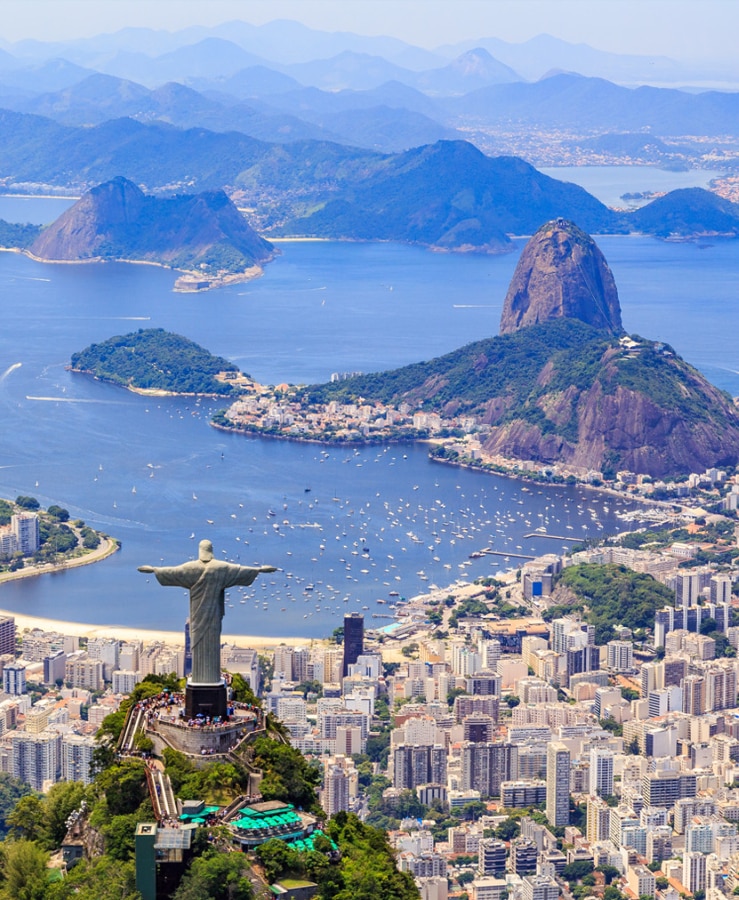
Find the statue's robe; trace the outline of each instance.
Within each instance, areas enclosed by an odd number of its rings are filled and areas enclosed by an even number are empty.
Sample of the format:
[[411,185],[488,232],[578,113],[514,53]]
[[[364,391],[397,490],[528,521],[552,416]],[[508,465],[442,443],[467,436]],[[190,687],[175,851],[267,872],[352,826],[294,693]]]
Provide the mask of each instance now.
[[220,659],[221,625],[225,609],[225,590],[237,585],[250,586],[259,574],[260,569],[242,566],[215,559],[206,562],[195,560],[173,567],[154,567],[154,573],[160,585],[184,587],[190,591],[190,632],[192,663],[190,684],[213,685],[221,682],[221,663]]

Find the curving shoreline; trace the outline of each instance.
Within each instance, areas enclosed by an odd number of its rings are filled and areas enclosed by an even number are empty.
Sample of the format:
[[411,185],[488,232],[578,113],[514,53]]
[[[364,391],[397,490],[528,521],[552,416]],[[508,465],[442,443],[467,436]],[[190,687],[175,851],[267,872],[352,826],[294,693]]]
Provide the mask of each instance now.
[[109,557],[120,549],[120,544],[115,538],[101,537],[101,542],[99,547],[86,553],[82,556],[68,558],[59,564],[47,563],[32,565],[26,565],[21,569],[11,572],[0,573],[0,584],[11,581],[38,576],[50,573],[61,572],[67,569],[93,564]]

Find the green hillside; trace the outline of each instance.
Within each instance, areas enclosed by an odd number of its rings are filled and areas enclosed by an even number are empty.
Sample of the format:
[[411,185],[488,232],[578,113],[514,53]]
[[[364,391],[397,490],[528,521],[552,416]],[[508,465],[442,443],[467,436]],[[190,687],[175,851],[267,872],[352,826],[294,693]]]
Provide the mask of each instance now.
[[300,397],[305,402],[353,401],[359,399],[439,413],[442,417],[473,416],[480,426],[490,426],[482,438],[483,448],[494,454],[549,463],[569,463],[589,469],[627,469],[658,477],[701,470],[709,465],[735,464],[739,453],[739,414],[730,397],[717,389],[666,345],[642,339],[620,339],[574,319],[559,319],[523,328],[516,332],[475,342],[442,357],[388,372],[360,376],[341,382],[304,388]]
[[90,373],[100,380],[132,388],[167,391],[173,393],[230,395],[234,392],[231,384],[216,380],[214,376],[224,372],[238,374],[237,367],[225,359],[213,355],[191,340],[163,329],[141,329],[135,333],[112,337],[101,343],[93,344],[72,356],[71,365],[73,371]]

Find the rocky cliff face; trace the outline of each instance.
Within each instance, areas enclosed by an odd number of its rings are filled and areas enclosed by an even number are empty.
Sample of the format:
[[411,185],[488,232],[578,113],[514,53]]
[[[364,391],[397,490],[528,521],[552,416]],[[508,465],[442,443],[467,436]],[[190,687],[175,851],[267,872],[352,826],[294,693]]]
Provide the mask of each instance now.
[[[739,415],[732,401],[705,380],[701,374],[670,353],[656,372],[647,372],[650,362],[641,371],[637,361],[629,360],[632,373],[639,372],[645,381],[638,387],[621,384],[620,374],[614,370],[624,358],[610,351],[601,368],[589,386],[541,394],[534,406],[544,414],[538,423],[529,409],[516,412],[506,421],[497,420],[484,443],[487,452],[517,458],[552,463],[562,462],[588,470],[627,470],[660,478],[702,470],[713,466],[735,465],[739,459]],[[660,382],[683,394],[685,405],[673,404],[660,391]],[[652,357],[654,346],[644,343],[641,353]]]
[[335,396],[372,399],[437,412],[446,418],[466,415],[487,428],[484,450],[511,458],[572,465],[585,470],[627,470],[660,478],[739,463],[739,411],[731,399],[663,343],[624,336],[617,293],[612,274],[592,239],[573,224],[558,220],[539,229],[524,250],[509,289],[501,321],[501,335],[476,342],[437,359],[388,373],[357,378],[332,388]]
[[93,188],[43,232],[30,247],[31,254],[46,260],[80,261],[94,259],[111,259],[156,261],[178,268],[238,272],[267,260],[273,255],[273,247],[253,230],[223,191],[213,191],[164,199],[148,196],[127,179],[119,177]]
[[532,237],[524,248],[505,298],[500,325],[500,334],[511,333],[521,328],[559,318],[576,318],[594,327],[618,334],[622,333],[620,305],[614,278],[603,255],[591,237],[572,223],[561,218],[543,225]]

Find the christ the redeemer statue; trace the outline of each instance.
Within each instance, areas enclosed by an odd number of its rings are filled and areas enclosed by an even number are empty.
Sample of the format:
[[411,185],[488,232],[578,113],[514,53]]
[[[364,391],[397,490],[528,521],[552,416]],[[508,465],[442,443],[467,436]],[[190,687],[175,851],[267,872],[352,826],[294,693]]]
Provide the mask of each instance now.
[[222,683],[220,652],[221,627],[225,609],[224,598],[225,590],[237,585],[249,586],[260,573],[270,573],[277,570],[272,566],[248,567],[214,559],[211,540],[202,540],[199,545],[199,559],[172,567],[140,566],[137,571],[154,574],[161,585],[188,588],[190,595],[190,626],[192,661],[190,684],[194,686],[214,686]]

